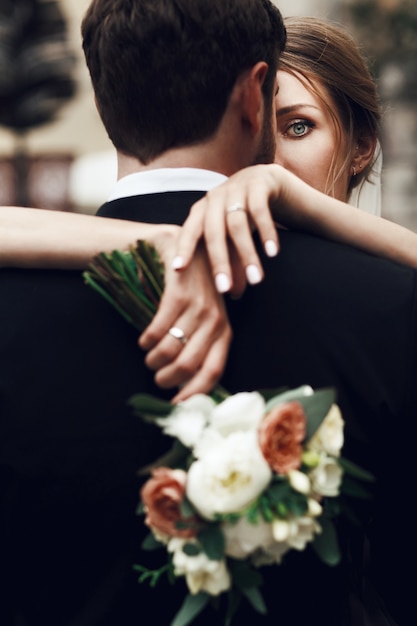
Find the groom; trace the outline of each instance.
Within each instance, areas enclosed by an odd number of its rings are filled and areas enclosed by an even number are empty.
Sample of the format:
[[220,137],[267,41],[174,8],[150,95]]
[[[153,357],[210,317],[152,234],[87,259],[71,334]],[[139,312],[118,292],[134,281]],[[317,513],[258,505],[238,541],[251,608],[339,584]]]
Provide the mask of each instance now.
[[[178,587],[138,585],[134,563],[158,567],[157,556],[140,549],[146,530],[142,518],[136,515],[140,482],[136,471],[162,454],[168,444],[159,431],[133,416],[126,403],[134,392],[160,393],[137,348],[137,333],[102,299],[84,284],[78,272],[7,270],[0,272],[0,625],[5,626],[137,626],[151,623],[168,625],[183,600],[182,580]],[[106,0],[92,3],[83,26],[84,46],[94,79],[98,109],[119,152],[120,176],[124,196],[137,194],[136,169],[155,167],[163,154],[163,167],[187,166],[173,176],[145,171],[141,190],[147,194],[139,202],[154,221],[182,221],[189,206],[207,190],[238,168],[252,163],[265,151],[271,160],[272,102],[276,67],[285,36],[280,13],[268,0]],[[115,198],[109,205],[118,217],[127,217],[133,209],[129,202]]]
[[[163,445],[158,435],[121,408],[132,392],[158,393],[137,353],[136,335],[107,305],[82,285],[79,276],[58,272],[9,272],[0,277],[2,396],[0,476],[2,487],[1,536],[4,603],[1,624],[37,626],[133,626],[152,623],[168,625],[180,602],[181,590],[138,586],[130,565],[150,560],[139,548],[143,523],[132,514],[137,499],[135,469],[154,459]],[[270,611],[265,619],[250,611],[239,616],[242,623],[334,626],[359,625],[360,594],[364,589],[372,626],[382,625],[381,592],[400,625],[411,604],[406,587],[405,545],[413,548],[413,535],[402,532],[411,460],[403,432],[416,413],[415,272],[303,234],[287,232],[281,235],[281,255],[267,262],[265,281],[229,307],[235,338],[223,383],[230,391],[289,385],[336,386],[346,423],[346,453],[379,476],[370,532],[373,570],[364,579],[356,568],[362,553],[361,535],[349,530],[349,552],[340,568],[327,568],[306,553],[290,555],[286,564],[265,573],[265,598]],[[280,14],[268,0],[93,0],[82,23],[83,45],[101,118],[118,152],[120,179],[110,201],[99,210],[100,215],[148,221],[182,223],[194,201],[240,167],[273,159],[275,72],[285,36]],[[215,613],[195,622],[200,626],[216,623]]]

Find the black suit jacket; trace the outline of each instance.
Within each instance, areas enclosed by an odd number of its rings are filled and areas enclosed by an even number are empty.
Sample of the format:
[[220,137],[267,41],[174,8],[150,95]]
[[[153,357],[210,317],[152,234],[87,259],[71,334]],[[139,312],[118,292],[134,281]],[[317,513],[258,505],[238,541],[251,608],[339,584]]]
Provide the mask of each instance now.
[[[144,533],[142,520],[135,515],[140,483],[135,470],[156,457],[167,444],[157,431],[131,415],[125,400],[139,390],[158,394],[136,344],[137,334],[98,296],[84,285],[79,272],[6,270],[0,273],[0,450],[2,575],[2,624],[17,626],[133,626],[152,623],[168,625],[180,601],[182,585],[150,588],[137,585],[132,563],[154,561],[139,549]],[[403,575],[414,544],[411,530],[406,536],[402,529],[407,516],[411,465],[411,437],[408,429],[416,414],[416,271],[301,233],[282,232],[279,258],[265,260],[266,279],[261,285],[248,289],[240,301],[227,303],[235,336],[222,384],[231,391],[289,385],[336,386],[346,425],[346,455],[378,474],[378,485],[369,532],[373,564],[365,579],[356,567],[363,547],[355,533],[348,529],[349,554],[338,569],[321,566],[315,556],[291,554],[284,566],[266,570],[264,594],[271,610],[267,619],[245,611],[237,621],[250,624],[365,626],[362,610],[356,608],[365,581],[378,591],[365,594],[379,605],[367,624],[383,625],[379,596],[383,595],[399,624],[407,624],[407,577]],[[145,221],[181,223],[199,192],[181,192],[129,198],[108,203],[99,212],[104,216]],[[198,625],[217,623],[215,616],[209,614],[198,621]],[[368,615],[374,610],[367,598]]]

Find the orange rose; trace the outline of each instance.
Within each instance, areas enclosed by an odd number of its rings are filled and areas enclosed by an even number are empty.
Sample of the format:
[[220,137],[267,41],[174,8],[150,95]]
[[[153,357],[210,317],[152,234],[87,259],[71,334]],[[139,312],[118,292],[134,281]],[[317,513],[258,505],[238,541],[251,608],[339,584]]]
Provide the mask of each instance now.
[[[170,537],[190,538],[196,535],[197,530],[195,522],[196,518],[185,518],[181,515],[180,504],[185,494],[186,474],[184,471],[161,467],[152,470],[152,477],[146,482],[141,491],[141,498],[145,508],[146,516],[145,523],[152,529],[158,533]],[[192,525],[186,528],[177,528],[177,522],[186,522]]]
[[260,447],[265,458],[273,470],[279,474],[285,474],[292,469],[298,469],[301,463],[302,447],[302,443],[306,435],[306,419],[303,408],[300,403],[294,401],[285,403],[274,407],[265,417],[262,421],[259,428],[259,441]]

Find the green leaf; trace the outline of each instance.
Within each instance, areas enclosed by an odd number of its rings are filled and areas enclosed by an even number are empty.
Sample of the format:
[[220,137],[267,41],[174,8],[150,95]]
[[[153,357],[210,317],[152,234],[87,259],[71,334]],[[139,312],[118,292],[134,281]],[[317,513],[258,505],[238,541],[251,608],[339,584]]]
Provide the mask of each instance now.
[[158,583],[162,575],[167,574],[172,570],[172,566],[170,562],[157,570],[151,570],[146,567],[137,564],[133,566],[133,570],[139,572],[140,576],[138,578],[138,583],[149,582],[151,587],[155,587]]
[[225,619],[225,626],[230,626],[233,618],[237,611],[241,603],[242,597],[242,593],[237,590],[232,588],[228,593],[227,596],[228,601]]
[[322,533],[316,535],[311,545],[321,560],[327,565],[334,566],[340,562],[341,557],[337,535],[335,528],[331,521],[323,518],[320,521],[322,528]]
[[287,480],[284,481],[280,480],[272,483],[268,489],[266,493],[268,497],[271,504],[276,505],[280,502],[284,500],[290,495],[291,491],[291,487]]
[[270,508],[277,513],[281,517],[286,517],[290,511],[291,512],[298,516],[304,515],[308,508],[306,496],[294,490],[290,485],[286,479],[279,478],[274,481],[263,496],[268,498]]
[[307,419],[307,433],[306,440],[310,439],[320,425],[336,398],[336,391],[332,388],[325,388],[311,393],[311,386],[305,385],[295,389],[289,390],[275,396],[268,401],[265,408],[265,412],[269,411],[274,407],[286,402],[293,401],[297,401],[303,406]]
[[354,480],[348,477],[344,477],[343,479],[341,491],[345,495],[361,499],[373,499],[373,494],[367,489],[362,485],[358,483]]
[[308,502],[306,496],[293,490],[292,490],[290,495],[285,503],[289,511],[298,517],[303,516],[307,512],[308,508]]
[[[265,412],[268,412],[273,407],[286,402],[295,401],[299,401],[305,397],[312,397],[311,391],[311,387],[307,385],[304,385],[294,389],[286,390],[282,392],[275,393],[268,401],[265,408]],[[269,392],[262,392],[265,398],[265,393]]]
[[345,473],[355,478],[369,482],[375,482],[375,477],[369,472],[365,470],[351,461],[347,459],[343,458],[339,458],[338,461]]
[[180,504],[180,510],[182,517],[187,518],[195,516],[196,512],[193,506],[186,496],[184,496]]
[[284,393],[288,391],[288,387],[283,387],[272,389],[265,389],[257,390],[259,394],[263,397],[266,403],[273,398]]
[[284,519],[288,516],[288,509],[287,505],[283,502],[279,502],[275,504],[276,510],[279,516]]
[[195,595],[187,595],[181,607],[170,626],[186,626],[192,622],[204,609],[209,602],[210,596],[205,593],[201,592]]
[[141,546],[143,550],[150,551],[152,551],[164,547],[163,543],[158,541],[153,534],[154,533],[149,533],[145,538],[143,541]]
[[136,414],[146,420],[153,421],[158,418],[166,417],[171,414],[175,407],[174,405],[167,401],[162,400],[149,394],[143,393],[132,395],[126,403],[133,408],[135,413]]
[[229,567],[232,577],[233,582],[237,589],[243,592],[244,589],[259,587],[262,583],[262,576],[259,571],[252,566],[246,561],[230,559],[229,563]]
[[307,429],[306,440],[309,440],[314,434],[329,411],[332,404],[334,404],[336,399],[336,391],[332,388],[318,390],[311,396],[307,396],[298,400],[303,407],[307,418]]
[[339,516],[341,513],[341,503],[340,498],[329,497],[324,499],[323,503],[324,514],[326,518],[333,518]]
[[208,558],[212,560],[220,560],[224,557],[225,541],[224,536],[219,525],[215,524],[211,524],[206,526],[203,530],[198,533],[197,538]]
[[225,514],[215,514],[215,521],[220,522],[225,522],[231,525],[234,525],[241,519],[242,515],[241,513],[229,513]]
[[259,499],[259,503],[262,514],[263,517],[266,522],[271,523],[272,523],[274,519],[274,515],[272,511],[271,511],[269,499],[265,496],[261,495]]
[[242,589],[242,593],[246,598],[254,609],[259,613],[263,615],[267,615],[267,608],[265,604],[264,600],[258,588],[254,587],[246,588]]
[[246,513],[246,518],[249,523],[254,525],[258,523],[260,515],[259,504],[258,500],[256,500],[248,509]]
[[210,397],[217,403],[220,403],[230,396],[231,394],[225,389],[220,385],[216,385],[215,389],[210,393]]
[[183,547],[182,549],[184,553],[188,556],[192,557],[197,556],[201,553],[201,549],[200,548],[197,544],[193,543],[186,543]]

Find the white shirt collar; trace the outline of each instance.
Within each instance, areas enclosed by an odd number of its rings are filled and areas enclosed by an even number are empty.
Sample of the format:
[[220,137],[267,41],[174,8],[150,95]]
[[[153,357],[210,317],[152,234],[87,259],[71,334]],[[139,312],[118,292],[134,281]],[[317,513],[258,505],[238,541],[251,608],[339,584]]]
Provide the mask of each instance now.
[[110,201],[126,197],[156,193],[178,191],[209,191],[209,190],[225,181],[227,177],[219,173],[207,170],[194,168],[159,168],[161,169],[148,170],[131,174],[118,180],[111,193],[108,200]]

